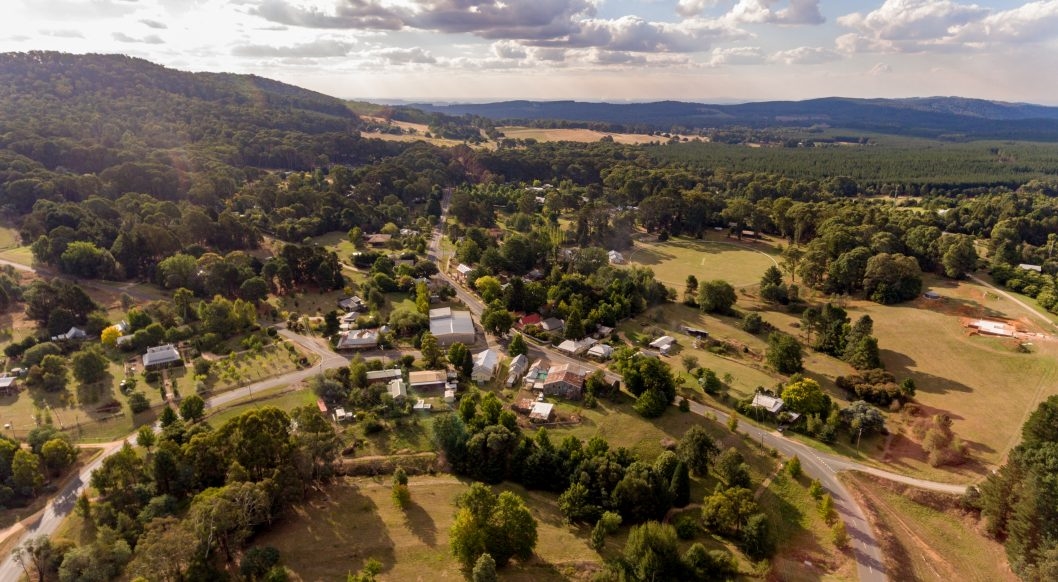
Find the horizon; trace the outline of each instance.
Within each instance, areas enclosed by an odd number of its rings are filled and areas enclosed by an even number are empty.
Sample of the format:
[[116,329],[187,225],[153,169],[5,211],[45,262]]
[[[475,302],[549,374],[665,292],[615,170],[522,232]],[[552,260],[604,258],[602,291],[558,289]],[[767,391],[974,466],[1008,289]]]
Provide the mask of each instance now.
[[702,103],[739,103],[804,100],[834,96],[854,98],[912,98],[927,95],[952,95],[1010,103],[1058,104],[1058,77],[1039,73],[1058,68],[1058,0],[846,0],[564,0],[455,2],[451,0],[170,0],[13,0],[0,27],[0,51],[58,50],[66,53],[122,53],[181,70],[256,74],[344,99],[476,103],[512,100],[635,103],[667,100]]

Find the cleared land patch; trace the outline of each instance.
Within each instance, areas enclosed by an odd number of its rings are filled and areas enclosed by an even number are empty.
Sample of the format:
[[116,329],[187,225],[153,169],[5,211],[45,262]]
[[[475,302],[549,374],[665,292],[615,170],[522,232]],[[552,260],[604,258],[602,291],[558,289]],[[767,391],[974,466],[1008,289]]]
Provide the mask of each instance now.
[[777,265],[776,259],[771,256],[773,249],[764,243],[741,243],[734,240],[699,240],[675,236],[666,241],[646,240],[635,240],[635,248],[625,253],[629,264],[651,268],[659,281],[675,288],[682,293],[688,275],[695,275],[699,281],[722,279],[737,287],[757,284],[765,270],[770,266]]

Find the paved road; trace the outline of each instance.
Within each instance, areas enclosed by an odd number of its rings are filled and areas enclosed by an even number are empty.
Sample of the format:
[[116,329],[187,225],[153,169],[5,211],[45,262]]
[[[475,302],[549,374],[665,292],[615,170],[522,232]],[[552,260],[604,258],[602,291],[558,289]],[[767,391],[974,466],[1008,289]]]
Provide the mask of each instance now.
[[[298,383],[329,369],[344,367],[350,363],[347,359],[335,353],[321,340],[297,334],[285,329],[279,329],[279,335],[318,355],[321,361],[312,367],[268,379],[209,398],[206,403],[208,408],[218,407],[272,388]],[[101,466],[105,459],[121,450],[124,440],[103,445],[103,452],[81,470],[75,478],[68,481],[47,505],[39,518],[26,526],[20,537],[20,541],[40,535],[52,535],[64,519],[73,509],[77,499],[90,481],[92,473]],[[10,556],[5,556],[0,566],[0,582],[16,581],[25,573]],[[136,434],[129,434],[125,440],[134,441]]]

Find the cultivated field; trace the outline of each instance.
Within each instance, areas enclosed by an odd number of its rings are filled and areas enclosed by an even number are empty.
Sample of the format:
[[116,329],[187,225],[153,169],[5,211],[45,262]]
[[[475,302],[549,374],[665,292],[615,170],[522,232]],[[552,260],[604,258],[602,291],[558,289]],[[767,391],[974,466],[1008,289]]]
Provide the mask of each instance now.
[[727,281],[736,287],[742,287],[757,284],[765,270],[770,266],[777,264],[773,247],[763,242],[740,242],[735,239],[726,239],[719,237],[703,240],[681,237],[675,237],[661,243],[653,239],[635,241],[635,248],[626,252],[625,256],[629,264],[650,267],[658,280],[676,289],[682,295],[687,276],[693,274],[701,281],[720,279]]

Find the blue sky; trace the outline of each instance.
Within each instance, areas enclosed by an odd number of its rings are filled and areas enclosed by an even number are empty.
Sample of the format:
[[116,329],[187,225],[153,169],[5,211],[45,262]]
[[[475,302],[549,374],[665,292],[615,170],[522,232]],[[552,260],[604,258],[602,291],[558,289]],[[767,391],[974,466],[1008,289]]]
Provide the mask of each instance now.
[[572,99],[600,101],[673,99],[707,101],[801,99],[824,96],[885,97],[952,95],[1058,105],[1058,0],[255,0],[5,0],[5,17],[0,24],[0,51],[52,50],[130,54],[184,70],[255,73],[341,97],[423,100]]

